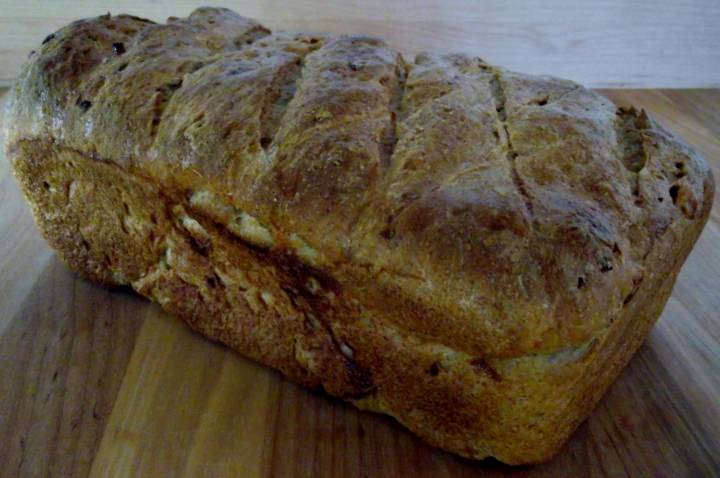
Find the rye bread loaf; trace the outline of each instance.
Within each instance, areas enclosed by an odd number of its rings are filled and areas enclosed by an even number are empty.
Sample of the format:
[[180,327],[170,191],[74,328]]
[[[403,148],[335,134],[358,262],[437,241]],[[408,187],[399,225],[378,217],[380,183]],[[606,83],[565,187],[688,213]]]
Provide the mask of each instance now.
[[47,37],[29,61],[12,93],[6,139],[7,154],[44,236],[71,268],[102,285],[132,287],[201,332],[309,387],[320,388],[359,407],[391,415],[429,443],[473,459],[493,456],[511,465],[549,459],[591,410],[641,343],[662,310],[681,267],[709,216],[714,183],[706,162],[641,111],[618,108],[602,96],[569,81],[509,72],[470,56],[421,54],[411,63],[379,39],[359,36],[336,37],[275,33],[226,9],[200,8],[187,17],[160,24],[123,14],[78,21]]

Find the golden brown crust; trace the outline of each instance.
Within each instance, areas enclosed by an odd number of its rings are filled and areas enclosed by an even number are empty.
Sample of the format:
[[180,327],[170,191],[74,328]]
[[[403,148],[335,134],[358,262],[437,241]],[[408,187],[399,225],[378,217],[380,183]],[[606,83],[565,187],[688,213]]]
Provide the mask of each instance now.
[[640,111],[616,108],[607,99],[568,81],[510,73],[465,55],[420,55],[411,64],[377,38],[276,34],[225,9],[204,8],[162,25],[123,15],[75,22],[52,35],[31,59],[13,92],[6,148],[43,233],[72,268],[105,285],[127,284],[159,303],[204,334],[281,371],[294,380],[391,415],[432,444],[473,458],[494,456],[511,464],[547,460],[588,413],[643,339],[668,297],[677,274],[708,217],[714,184],[706,162]]

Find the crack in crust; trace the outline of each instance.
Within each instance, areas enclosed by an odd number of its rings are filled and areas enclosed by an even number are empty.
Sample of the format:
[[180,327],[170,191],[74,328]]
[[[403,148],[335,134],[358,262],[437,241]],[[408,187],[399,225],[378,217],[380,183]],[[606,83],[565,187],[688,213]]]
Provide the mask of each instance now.
[[[398,54],[396,67],[394,72],[395,77],[390,87],[388,105],[389,121],[383,133],[380,144],[381,161],[386,169],[393,164],[400,135],[399,129],[406,112],[403,106],[409,72],[411,65],[405,62],[402,55]],[[380,236],[388,240],[394,235],[392,225],[393,218],[399,214],[406,204],[393,214],[386,216],[385,220],[386,226],[379,232]],[[375,199],[369,197],[358,210],[356,217],[361,219],[370,211]],[[385,268],[382,268],[375,273],[377,277]]]
[[153,106],[153,110],[150,131],[150,137],[154,138],[157,134],[159,127],[164,116],[165,107],[176,91],[182,87],[183,80],[181,77],[179,80],[167,83],[157,88],[152,97]]
[[294,65],[293,70],[281,84],[280,91],[275,98],[265,104],[261,113],[261,125],[260,130],[261,134],[260,143],[261,147],[267,152],[272,146],[278,131],[282,125],[289,105],[296,95],[298,86],[302,81],[302,76],[304,65],[304,60],[306,55],[302,55]]
[[260,145],[267,152],[273,147],[278,132],[284,127],[290,106],[295,100],[298,91],[303,83],[306,66],[306,60],[309,55],[321,48],[324,42],[322,39],[312,37],[309,40],[311,46],[307,50],[297,53],[298,57],[293,64],[291,72],[287,74],[281,83],[279,90],[276,94],[270,95],[270,101],[265,103],[261,115],[261,132]]
[[[644,196],[641,187],[641,173],[646,167],[651,158],[644,144],[646,138],[645,131],[651,127],[649,120],[644,110],[637,111],[634,107],[618,107],[615,112],[616,116],[614,125],[616,136],[617,152],[623,165],[630,175],[628,181],[632,195],[635,199],[634,204],[640,209],[645,221],[651,221],[651,212],[645,206]],[[643,264],[655,246],[658,238],[656,233],[648,235],[648,242],[641,256]],[[640,280],[634,279],[633,290],[622,300],[625,306],[631,301],[644,277],[640,276]]]
[[[153,104],[153,112],[150,130],[150,138],[155,138],[166,115],[165,113],[166,107],[175,93],[183,87],[185,74],[199,74],[202,70],[211,66],[226,58],[228,52],[217,54],[205,61],[196,61],[182,66],[178,72],[181,76],[177,79],[164,84],[157,88],[152,98]],[[237,53],[246,50],[252,46],[254,42],[261,38],[269,36],[270,32],[258,25],[256,28],[252,28],[235,38],[234,45],[238,48],[230,52]]]
[[626,169],[634,175],[635,180],[631,188],[632,194],[641,200],[640,185],[640,173],[645,167],[649,159],[649,156],[644,145],[644,135],[643,131],[650,127],[649,120],[644,110],[636,111],[635,108],[629,108],[619,107],[616,111],[616,130],[617,140],[622,162]]
[[397,63],[394,74],[394,77],[390,86],[388,108],[390,119],[382,138],[381,148],[383,163],[387,166],[391,164],[399,138],[399,124],[403,118],[403,110],[402,106],[406,88],[406,83],[409,67],[405,62],[401,55],[398,55]]
[[[305,323],[304,332],[295,337],[297,350],[299,340],[311,348],[304,352],[319,357],[321,370],[315,370],[299,360],[299,365],[305,368],[307,374],[315,379],[323,386],[328,379],[322,371],[335,365],[334,360],[339,361],[339,372],[329,371],[331,387],[325,391],[343,399],[359,399],[375,393],[376,387],[370,372],[358,364],[348,349],[352,351],[346,343],[338,339],[331,320],[340,310],[345,310],[342,288],[332,277],[302,262],[293,254],[283,250],[259,248],[229,231],[222,222],[212,221],[215,233],[252,254],[260,264],[269,264],[276,270],[279,289],[286,295],[293,307],[295,312],[303,317]],[[189,230],[184,228],[187,233],[182,235],[193,249],[194,240]],[[345,393],[339,394],[338,384],[332,381],[337,380],[348,387]],[[265,301],[261,292],[260,299],[270,310],[273,305]],[[216,267],[205,251],[195,251],[205,256]],[[222,279],[215,274],[223,289],[225,289]],[[209,219],[201,215],[197,218],[204,222]],[[168,262],[161,258],[160,265],[163,266]],[[250,283],[257,289],[263,286]],[[328,343],[332,344],[331,350],[326,349]],[[174,202],[170,197],[166,201]],[[211,241],[208,247],[214,247]]]
[[506,150],[506,157],[510,166],[513,183],[518,193],[522,197],[529,219],[529,224],[532,230],[534,219],[534,210],[531,198],[529,194],[526,186],[517,168],[517,163],[518,155],[513,147],[506,107],[506,95],[500,71],[481,62],[479,67],[483,70],[490,72],[490,88],[498,119],[504,134],[498,134],[498,141]]

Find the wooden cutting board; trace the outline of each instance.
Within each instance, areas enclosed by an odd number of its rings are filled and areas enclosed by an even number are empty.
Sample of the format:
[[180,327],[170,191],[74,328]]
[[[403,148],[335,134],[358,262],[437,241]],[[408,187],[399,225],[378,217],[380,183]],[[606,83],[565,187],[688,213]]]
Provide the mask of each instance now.
[[[582,425],[554,460],[542,466],[510,468],[492,460],[478,462],[462,459],[427,446],[389,418],[361,412],[336,400],[299,388],[282,377],[200,337],[150,303],[125,290],[109,291],[75,277],[57,260],[37,232],[4,158],[0,158],[0,476],[206,476],[347,476],[351,477],[422,476],[720,476],[720,199],[717,195],[712,217],[683,270],[666,309],[644,345],[587,422]],[[716,177],[720,181],[720,90],[672,91],[605,91],[615,102],[641,105],[699,149],[711,161]]]

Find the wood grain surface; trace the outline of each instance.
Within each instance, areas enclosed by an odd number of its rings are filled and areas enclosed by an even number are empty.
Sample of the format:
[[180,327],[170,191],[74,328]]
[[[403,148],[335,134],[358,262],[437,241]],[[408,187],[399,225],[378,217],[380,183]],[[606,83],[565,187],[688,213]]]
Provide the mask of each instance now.
[[[327,477],[576,476],[656,476],[679,477],[714,476],[720,475],[720,200],[717,196],[711,219],[681,274],[666,309],[644,345],[597,408],[553,461],[541,466],[511,468],[491,460],[479,462],[465,460],[427,446],[389,418],[359,411],[338,401],[299,388],[282,377],[200,337],[150,303],[124,290],[108,291],[72,275],[50,251],[32,224],[32,219],[3,157],[0,167],[0,477],[75,476],[120,477],[131,476],[279,476]],[[641,105],[696,147],[711,161],[716,177],[720,179],[720,90],[644,91],[605,91],[615,102]]]
[[130,13],[163,22],[169,15],[184,16],[200,5],[228,6],[241,14],[255,18],[274,29],[299,29],[340,33],[366,33],[380,36],[405,53],[412,54],[425,50],[468,53],[519,71],[549,74],[568,78],[593,87],[677,88],[720,87],[720,0],[530,0],[518,1],[496,0],[337,0],[330,2],[319,0],[110,0],[55,0],[49,1],[1,0],[0,9],[0,84],[8,85],[17,75],[29,51],[36,48],[46,35],[75,19],[110,13]]

